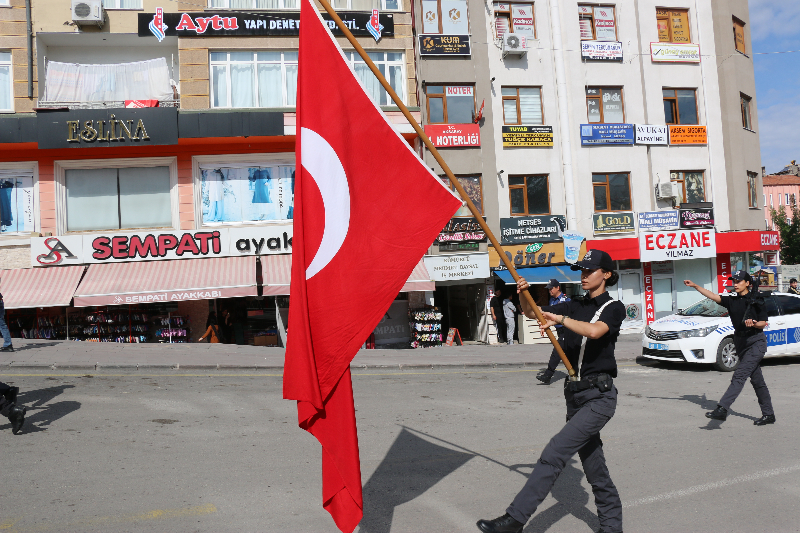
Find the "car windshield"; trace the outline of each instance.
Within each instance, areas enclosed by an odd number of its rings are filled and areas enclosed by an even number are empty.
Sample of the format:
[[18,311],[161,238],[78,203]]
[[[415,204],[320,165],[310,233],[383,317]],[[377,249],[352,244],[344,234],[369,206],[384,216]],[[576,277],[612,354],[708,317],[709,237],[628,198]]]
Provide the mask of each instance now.
[[679,314],[685,316],[721,317],[728,316],[728,310],[715,302],[707,298],[697,302],[682,310]]

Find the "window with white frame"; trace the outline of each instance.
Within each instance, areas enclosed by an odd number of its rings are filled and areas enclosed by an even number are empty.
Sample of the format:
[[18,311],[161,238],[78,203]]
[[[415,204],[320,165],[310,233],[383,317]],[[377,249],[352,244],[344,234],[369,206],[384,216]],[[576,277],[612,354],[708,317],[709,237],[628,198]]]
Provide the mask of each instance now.
[[106,9],[120,9],[143,10],[143,0],[103,0],[103,7]]
[[12,57],[10,51],[0,51],[0,111],[13,111],[13,100]]
[[468,16],[468,8],[466,0],[421,0],[422,9],[423,29],[423,34],[440,34],[461,35],[469,33]]
[[0,0],[0,6],[10,6],[10,0]]
[[257,52],[210,52],[211,84],[211,108],[219,108],[291,107],[295,106],[297,81],[298,55],[296,51],[262,51]]
[[[406,103],[405,74],[405,63],[404,52],[368,52],[369,57],[376,65],[380,72],[400,98],[402,102]],[[382,106],[390,106],[394,104],[387,92],[379,82],[366,64],[356,52],[349,52],[345,51],[344,55],[351,63],[362,84],[375,103]]]
[[[209,0],[209,7],[223,9],[299,9],[299,4],[298,0]],[[334,0],[333,4],[334,8],[344,10],[371,11],[374,9],[389,10],[400,10],[400,0]]]

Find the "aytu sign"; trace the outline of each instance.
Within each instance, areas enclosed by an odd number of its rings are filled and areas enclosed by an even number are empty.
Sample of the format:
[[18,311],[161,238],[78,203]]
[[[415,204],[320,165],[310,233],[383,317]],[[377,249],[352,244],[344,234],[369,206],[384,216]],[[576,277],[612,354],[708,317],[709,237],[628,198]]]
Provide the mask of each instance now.
[[653,233],[639,233],[640,258],[641,262],[661,261],[716,257],[716,246],[715,233],[713,229],[700,229],[696,230],[687,230],[665,231]]

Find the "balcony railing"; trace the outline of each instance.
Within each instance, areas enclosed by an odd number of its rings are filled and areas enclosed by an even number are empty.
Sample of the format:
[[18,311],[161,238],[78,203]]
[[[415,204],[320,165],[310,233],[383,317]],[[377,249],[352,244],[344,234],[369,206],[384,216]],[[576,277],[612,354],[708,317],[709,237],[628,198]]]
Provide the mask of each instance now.
[[[39,100],[37,107],[51,109],[58,108],[81,109],[94,109],[117,108],[125,108],[125,101],[121,100],[117,101],[102,101],[80,102],[67,102],[59,101],[59,102]],[[180,107],[180,97],[172,99],[158,101],[158,107]]]

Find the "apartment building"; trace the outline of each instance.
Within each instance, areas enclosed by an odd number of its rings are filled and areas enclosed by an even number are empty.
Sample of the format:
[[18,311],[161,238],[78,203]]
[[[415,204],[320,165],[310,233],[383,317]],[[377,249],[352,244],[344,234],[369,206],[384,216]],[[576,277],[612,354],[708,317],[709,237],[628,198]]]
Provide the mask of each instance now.
[[[78,0],[61,2],[12,0],[0,3],[0,156],[2,290],[13,336],[125,342],[187,342],[203,333],[210,310],[231,315],[236,326],[227,333],[237,343],[275,344],[284,336],[289,284],[295,161],[295,106],[299,26],[298,0],[203,0],[168,2],[157,0]],[[406,104],[418,113],[410,5],[399,0],[335,0],[335,7]],[[411,144],[416,136],[364,63],[335,28],[349,61],[369,92]],[[376,38],[366,29],[375,8],[382,30]],[[423,264],[416,274],[426,278]],[[318,80],[322,87],[336,80]]]

